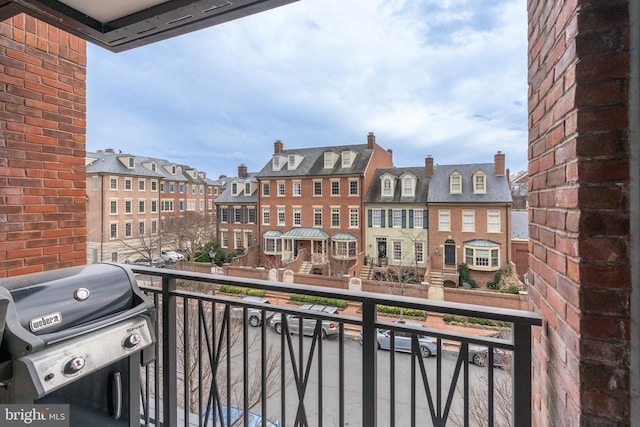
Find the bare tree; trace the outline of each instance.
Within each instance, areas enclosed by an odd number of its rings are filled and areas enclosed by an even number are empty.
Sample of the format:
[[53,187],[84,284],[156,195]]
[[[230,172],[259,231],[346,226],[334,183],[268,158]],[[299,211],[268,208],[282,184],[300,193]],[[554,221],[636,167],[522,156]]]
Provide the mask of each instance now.
[[170,217],[164,220],[162,234],[164,247],[172,247],[183,251],[187,259],[192,259],[196,251],[202,248],[209,242],[214,240],[215,236],[215,220],[209,215],[187,211],[183,215]]
[[149,264],[151,267],[154,254],[159,254],[161,237],[157,234],[154,235],[150,234],[139,234],[135,244],[130,240],[121,240],[121,244],[132,254],[137,254],[149,260]]

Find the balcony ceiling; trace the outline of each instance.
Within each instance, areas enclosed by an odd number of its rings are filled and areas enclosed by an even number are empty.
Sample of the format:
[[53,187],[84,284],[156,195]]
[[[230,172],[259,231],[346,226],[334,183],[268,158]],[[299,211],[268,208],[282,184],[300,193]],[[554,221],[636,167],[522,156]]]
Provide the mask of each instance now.
[[233,20],[291,3],[298,0],[112,0],[0,0],[0,21],[20,13],[25,13],[109,50],[113,52],[120,52]]

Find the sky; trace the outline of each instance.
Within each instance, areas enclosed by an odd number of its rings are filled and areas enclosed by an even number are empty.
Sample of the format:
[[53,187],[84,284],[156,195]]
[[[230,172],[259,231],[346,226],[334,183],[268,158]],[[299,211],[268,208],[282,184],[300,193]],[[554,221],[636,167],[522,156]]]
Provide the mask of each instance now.
[[87,151],[111,148],[130,154],[160,158],[197,168],[215,180],[219,175],[237,176],[238,165],[245,164],[250,172],[258,172],[272,158],[274,141],[281,140],[285,149],[357,144],[366,144],[368,132],[374,132],[378,145],[392,150],[395,167],[423,166],[426,156],[433,156],[435,164],[491,163],[497,150],[506,154],[506,166],[512,173],[527,169],[527,23],[526,0],[302,0],[282,7],[117,54],[88,43],[87,84]]

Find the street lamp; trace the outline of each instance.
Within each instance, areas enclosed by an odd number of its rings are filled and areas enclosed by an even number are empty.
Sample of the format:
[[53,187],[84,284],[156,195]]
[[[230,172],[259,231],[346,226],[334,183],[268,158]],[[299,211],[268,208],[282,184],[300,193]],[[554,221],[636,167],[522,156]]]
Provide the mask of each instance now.
[[25,13],[113,52],[123,51],[229,21],[291,3],[298,0],[111,0],[107,1],[93,0],[0,0],[0,22],[20,13]]

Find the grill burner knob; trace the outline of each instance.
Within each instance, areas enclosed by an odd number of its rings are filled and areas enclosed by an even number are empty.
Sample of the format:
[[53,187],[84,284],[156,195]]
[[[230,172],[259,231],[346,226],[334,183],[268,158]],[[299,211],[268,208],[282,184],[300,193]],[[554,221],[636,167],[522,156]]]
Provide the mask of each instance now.
[[133,348],[139,344],[141,340],[140,335],[136,334],[132,334],[125,338],[125,339],[123,344],[125,348],[129,349]]
[[84,358],[80,357],[75,357],[65,364],[63,372],[67,375],[72,375],[77,373],[84,368],[85,364],[85,362]]

